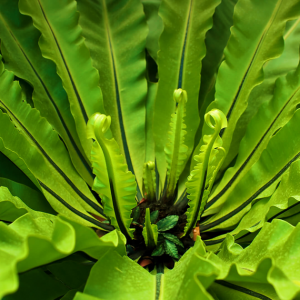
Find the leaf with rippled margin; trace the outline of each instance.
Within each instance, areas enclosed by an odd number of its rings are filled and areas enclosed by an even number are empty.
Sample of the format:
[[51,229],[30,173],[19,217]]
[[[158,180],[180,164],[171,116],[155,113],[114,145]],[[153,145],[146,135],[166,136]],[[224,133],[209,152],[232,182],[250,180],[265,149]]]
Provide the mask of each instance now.
[[184,1],[178,0],[163,0],[159,9],[159,15],[162,19],[164,24],[164,30],[161,35],[159,41],[160,48],[158,54],[158,75],[159,79],[157,92],[154,109],[154,125],[153,130],[156,149],[156,158],[159,174],[161,179],[160,185],[163,185],[166,173],[166,161],[164,152],[164,148],[167,142],[167,138],[171,116],[174,111],[175,104],[172,100],[174,90],[180,88],[186,90],[189,100],[186,107],[186,120],[187,132],[185,143],[189,149],[187,155],[189,156],[193,148],[195,135],[199,125],[198,104],[198,98],[200,83],[201,62],[206,53],[205,40],[206,32],[212,27],[212,18],[215,8],[220,2],[220,0],[205,0],[201,1],[193,0]]
[[[206,186],[206,180],[210,181],[215,178],[213,171],[208,168],[210,159],[212,160],[211,155],[214,155],[219,160],[214,164],[219,164],[219,161],[222,161],[222,157],[218,157],[218,153],[214,153],[214,149],[222,146],[222,141],[219,135],[220,131],[227,126],[227,121],[225,116],[220,110],[212,110],[205,115],[205,122],[211,128],[212,133],[203,137],[205,144],[200,149],[200,154],[193,156],[197,163],[194,169],[192,170],[190,175],[186,184],[189,202],[188,203],[189,207],[186,213],[187,217],[187,222],[184,230],[184,234],[189,234],[196,225],[196,223],[200,218],[205,205],[203,201],[207,199],[207,195],[205,194]],[[209,182],[208,192],[213,183]],[[212,123],[211,118],[212,118],[214,123]]]
[[132,209],[138,204],[135,199],[136,193],[136,185],[135,176],[129,171],[119,147],[110,130],[111,118],[107,116],[99,113],[92,116],[88,123],[88,137],[95,140],[93,143],[91,158],[92,161],[93,171],[96,176],[94,182],[93,189],[101,196],[105,215],[107,215],[114,227],[119,229],[129,240],[133,238],[133,233],[134,229],[130,227],[132,221],[131,216]]
[[[136,177],[138,185],[137,198],[141,200],[143,165],[145,161],[145,116],[146,112],[145,108],[147,95],[146,63],[143,51],[146,43],[147,31],[147,27],[142,3],[138,0],[77,0],[80,15],[79,22],[83,29],[83,35],[86,39],[86,44],[90,51],[93,62],[93,66],[99,71],[100,77],[100,86],[102,90],[106,114],[111,116],[112,120],[111,130],[125,157],[129,169]],[[154,160],[154,157],[150,157],[146,160]],[[100,109],[98,112],[104,113]]]
[[300,102],[300,64],[295,71],[290,72],[285,76],[281,77],[276,80],[275,88],[271,99],[262,104],[257,113],[248,124],[246,133],[240,144],[239,153],[234,165],[226,171],[221,181],[210,198],[207,207],[207,214],[209,214],[209,208],[213,208],[222,205],[228,194],[245,175],[253,165],[260,157],[263,151],[267,146],[272,136],[292,118],[297,106]]
[[41,34],[33,25],[30,17],[20,14],[18,6],[18,0],[8,1],[2,1],[0,4],[0,24],[1,54],[3,55],[5,63],[5,68],[11,71],[20,78],[30,84],[33,88],[32,99],[26,99],[34,103],[34,107],[37,108],[63,139],[68,149],[72,161],[76,169],[86,182],[91,186],[93,181],[91,165],[85,155],[77,134],[74,120],[70,110],[70,106],[67,95],[62,85],[60,77],[56,74],[56,66],[52,61],[43,57],[38,44]]
[[[221,110],[226,116],[228,120],[228,127],[220,133],[224,143],[223,146],[229,155],[224,162],[224,167],[228,165],[234,157],[230,155],[237,152],[231,144],[232,136],[238,120],[247,107],[249,95],[253,88],[263,81],[264,75],[262,67],[266,61],[276,58],[282,53],[284,46],[283,38],[286,22],[291,19],[296,19],[300,14],[300,3],[296,0],[289,1],[279,0],[267,0],[262,2],[258,0],[252,1],[240,1],[236,4],[233,18],[234,20],[230,38],[224,52],[225,58],[219,69],[216,84],[216,88],[215,101],[207,108],[210,110],[214,108]],[[247,16],[253,11],[255,11],[255,21]],[[208,127],[204,126],[204,136]],[[234,146],[239,147],[238,143]]]
[[[252,202],[286,172],[292,163],[300,158],[300,110],[298,109],[294,114],[292,118],[270,141],[259,159],[251,168],[247,173],[238,183],[233,190],[226,194],[224,203],[221,207],[220,211],[206,221],[200,228],[201,232],[213,229],[220,228],[224,229],[231,228],[238,223],[243,216],[251,209]],[[230,201],[225,200],[230,199]]]
[[170,129],[168,133],[168,141],[164,149],[167,163],[167,188],[167,198],[172,197],[178,180],[185,166],[187,160],[187,156],[188,148],[185,144],[186,128],[185,119],[186,115],[187,95],[186,90],[178,89],[174,91],[173,97],[176,104],[175,114],[174,112],[171,117]]
[[[70,0],[20,0],[19,5],[20,12],[31,17],[34,25],[41,33],[41,37],[39,41],[39,46],[42,52],[43,56],[53,61],[56,65],[58,74],[62,80],[63,86],[68,96],[71,112],[74,118],[79,139],[87,157],[90,158],[90,153],[92,144],[91,141],[87,141],[86,132],[86,125],[90,116],[97,112],[104,112],[102,93],[99,87],[99,74],[93,66],[89,51],[84,41],[81,28],[78,24],[78,18],[77,5],[76,1]],[[61,18],[61,15],[68,15],[68,18]]]

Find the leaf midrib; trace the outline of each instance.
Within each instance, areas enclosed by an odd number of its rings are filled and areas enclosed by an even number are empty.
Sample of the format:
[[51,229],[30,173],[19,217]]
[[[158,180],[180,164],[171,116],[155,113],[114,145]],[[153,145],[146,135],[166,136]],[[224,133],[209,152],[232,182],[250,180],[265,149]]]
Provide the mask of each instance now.
[[223,222],[227,221],[229,219],[238,213],[244,208],[248,205],[258,196],[280,177],[289,167],[290,165],[300,157],[300,151],[272,178],[257,191],[247,200],[239,206],[229,213],[222,217],[212,222],[205,225],[200,226],[200,231],[203,232],[216,226]]
[[267,129],[264,134],[256,145],[252,152],[250,154],[241,166],[230,180],[223,188],[212,200],[208,202],[205,208],[206,209],[207,209],[213,205],[218,199],[220,199],[232,185],[240,174],[245,168],[250,160],[257,150],[262,142],[263,142],[265,138],[271,129],[282,113],[291,101],[296,94],[297,94],[300,89],[300,85],[299,88],[291,95],[289,99],[282,108],[276,116],[273,121]]
[[21,45],[19,43],[16,37],[10,29],[7,23],[0,13],[0,17],[3,22],[6,26],[13,39],[15,40],[16,44],[17,45],[24,56],[24,57],[32,69],[34,73],[40,82],[45,92],[56,111],[60,121],[64,129],[68,136],[73,147],[81,161],[92,178],[93,176],[91,167],[83,156],[75,141],[66,124],[56,104],[47,88],[45,84],[32,64]]
[[73,78],[70,72],[70,70],[58,41],[53,29],[47,17],[43,7],[40,1],[41,0],[37,0],[38,3],[41,9],[42,13],[49,28],[52,34],[54,40],[56,44],[58,50],[61,56],[62,60],[67,72],[74,91],[80,107],[83,117],[86,123],[88,122],[89,118],[83,103],[76,86]]
[[83,200],[93,208],[99,213],[103,215],[103,209],[100,207],[81,192],[71,180],[59,167],[51,158],[43,148],[33,136],[21,122],[14,114],[5,104],[0,98],[0,102],[2,105],[9,113],[15,120],[26,134],[27,134],[30,139],[36,146],[41,153],[62,177],[67,183],[76,193]]
[[[131,171],[133,175],[134,174],[135,174],[131,158],[127,141],[126,133],[123,119],[121,103],[120,98],[119,86],[117,72],[115,64],[115,59],[111,36],[109,19],[108,16],[108,12],[105,0],[102,0],[103,11],[104,21],[105,24],[109,50],[111,59],[111,63],[113,72],[113,77],[115,88],[116,99],[117,109],[117,113],[119,121],[119,125],[122,139],[122,144],[127,164],[129,171]],[[137,195],[139,202],[142,198],[142,197],[139,185],[136,179],[137,185]]]
[[[271,18],[268,22],[265,28],[253,55],[250,63],[247,69],[240,85],[232,103],[228,112],[226,116],[229,123],[232,112],[239,97],[245,81],[246,81],[248,75],[254,62],[257,58],[257,54],[259,53],[262,44],[271,26],[279,11],[279,9],[282,3],[282,0],[280,0],[276,5],[275,10],[275,14],[273,13]],[[221,139],[223,135],[226,129],[227,128],[223,128],[220,133],[220,134]]]

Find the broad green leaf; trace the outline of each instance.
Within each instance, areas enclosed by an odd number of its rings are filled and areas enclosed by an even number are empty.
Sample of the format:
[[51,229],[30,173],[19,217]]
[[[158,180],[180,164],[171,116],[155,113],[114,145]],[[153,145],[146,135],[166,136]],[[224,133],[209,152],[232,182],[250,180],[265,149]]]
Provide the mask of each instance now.
[[299,128],[300,112],[298,109],[292,118],[270,141],[267,147],[263,152],[260,158],[251,168],[248,172],[230,192],[226,195],[226,199],[219,212],[212,217],[208,219],[205,223],[201,225],[201,232],[214,228],[229,228],[238,223],[244,214],[250,210],[252,201],[258,197],[277,180],[281,177],[294,161],[298,160],[300,153],[300,135]]
[[271,197],[261,200],[254,204],[250,211],[244,216],[239,224],[235,230],[230,233],[235,236],[236,239],[242,236],[248,231],[251,232],[255,231],[262,227],[266,221],[271,220],[277,217],[279,218],[284,217],[286,213],[292,214],[292,210],[296,208],[299,209],[300,191],[299,185],[300,175],[300,161],[298,160],[291,164],[289,171],[283,176],[280,184],[278,188]]
[[[141,2],[137,0],[78,0],[78,8],[80,16],[79,22],[83,29],[83,34],[86,39],[86,43],[90,51],[94,66],[99,71],[100,77],[100,85],[103,93],[104,105],[107,115],[110,115],[112,119],[112,125],[111,129],[116,140],[120,146],[123,154],[125,155],[127,164],[130,171],[135,174],[140,191],[142,187],[142,181],[143,165],[145,157],[145,103],[147,96],[147,82],[145,77],[146,67],[146,63],[144,54],[147,32],[147,27]],[[141,196],[138,189],[138,197],[141,198]],[[99,112],[103,113],[100,109]]]
[[18,4],[19,0],[13,0],[8,2],[3,0],[0,4],[0,26],[1,52],[5,60],[5,68],[11,71],[20,78],[24,79],[19,82],[23,90],[25,81],[28,82],[25,86],[32,85],[33,92],[31,102],[33,101],[34,105],[55,129],[63,139],[69,151],[73,163],[80,174],[91,187],[92,183],[92,170],[89,161],[85,156],[77,134],[74,120],[70,110],[70,106],[67,95],[62,85],[60,77],[57,75],[55,64],[50,60],[43,57],[38,44],[41,33],[33,26],[31,17],[22,15],[19,11]]
[[[19,135],[21,139],[24,137],[29,147],[34,149],[33,151],[37,152],[40,159],[44,160],[46,165],[54,171],[60,179],[60,181],[74,191],[78,198],[82,198],[82,206],[87,210],[99,215],[102,213],[102,208],[97,204],[95,199],[84,181],[78,174],[71,162],[69,155],[63,143],[47,121],[41,117],[39,113],[35,108],[31,108],[28,104],[22,101],[22,94],[18,82],[13,80],[14,76],[12,72],[5,70],[2,62],[0,62],[0,107],[3,107],[15,125],[22,134],[22,138],[12,124],[10,124],[11,130],[15,132],[15,136]],[[2,135],[3,142],[7,144],[7,139],[11,138],[10,134]],[[37,165],[34,168],[42,168]],[[32,155],[27,155],[28,159]],[[45,172],[44,177],[47,176]]]
[[[87,141],[86,132],[86,124],[90,116],[97,112],[104,112],[102,100],[102,94],[99,85],[99,74],[93,66],[89,51],[84,42],[81,28],[78,24],[78,18],[77,5],[75,0],[21,0],[19,3],[19,9],[22,14],[30,16],[32,18],[34,26],[41,32],[41,36],[39,40],[39,46],[42,52],[43,56],[53,61],[56,65],[58,74],[61,78],[70,103],[71,112],[74,118],[78,135],[86,155],[89,159],[92,143]],[[68,18],[61,18],[62,15],[68,15]]]
[[168,141],[164,149],[166,157],[167,165],[167,198],[172,197],[178,180],[180,175],[184,168],[187,158],[188,147],[185,145],[186,127],[185,122],[187,98],[187,92],[181,89],[178,89],[174,91],[173,97],[176,104],[175,112],[171,116],[170,130],[168,133]]
[[299,98],[300,88],[300,64],[297,69],[289,73],[284,77],[277,79],[274,91],[274,95],[272,99],[262,104],[255,117],[249,122],[246,133],[240,144],[239,153],[235,165],[226,172],[223,177],[222,180],[210,198],[210,201],[207,208],[217,202],[217,205],[221,204],[223,195],[225,195],[236,186],[236,185],[245,175],[251,167],[259,158],[266,147],[271,137],[283,126],[290,120],[297,106],[300,102]]
[[[155,277],[145,270],[135,262],[127,257],[122,257],[115,251],[111,251],[106,253],[93,267],[90,273],[90,275],[84,290],[84,294],[101,299],[128,300],[138,300],[142,299],[147,300],[151,300],[155,299],[156,282]],[[77,298],[81,300],[86,298]]]
[[146,41],[146,48],[149,53],[154,60],[157,61],[157,55],[159,48],[159,38],[163,30],[163,24],[162,20],[158,14],[159,9],[161,2],[161,0],[142,0],[142,2],[145,14],[148,27],[149,30],[148,35]]
[[[24,215],[8,226],[0,222],[1,239],[0,248],[1,269],[0,270],[0,297],[17,290],[18,286],[17,272],[24,272],[30,269],[46,264],[64,257],[78,251],[83,251],[90,256],[98,259],[104,255],[107,251],[114,249],[124,256],[125,250],[123,238],[115,231],[99,239],[94,231],[75,222],[57,217],[51,216],[50,218],[45,214],[41,213],[36,215],[28,214]],[[40,255],[42,250],[43,255]]]
[[53,214],[57,213],[53,210],[41,191],[35,185],[18,167],[1,152],[0,153],[0,186],[4,186],[8,188],[13,195],[19,197],[26,204],[30,207],[35,210],[41,211]]
[[[38,300],[43,299],[51,300],[59,298],[66,300],[72,300],[78,290],[82,291],[89,275],[90,270],[94,264],[91,261],[87,259],[80,253],[73,254],[56,262],[27,271],[23,273],[19,274],[19,289],[14,293],[4,297],[4,300],[18,300],[27,299]],[[73,297],[69,297],[73,294]]]
[[166,217],[157,222],[156,226],[157,224],[158,231],[166,231],[171,229],[177,224],[179,217],[176,215],[170,215]]
[[[222,245],[218,255],[210,254],[207,259],[220,269],[220,273],[217,279],[222,281],[222,285],[232,289],[231,294],[227,291],[221,299],[229,299],[225,296],[233,297],[233,295],[238,295],[237,291],[239,286],[269,298],[265,299],[298,299],[294,297],[300,292],[299,279],[299,269],[296,262],[299,260],[299,230],[299,226],[294,227],[286,222],[279,220],[275,220],[271,223],[266,223],[260,232],[249,246],[245,250],[233,242],[232,236],[228,235]],[[211,287],[219,297],[221,290],[219,286],[216,290],[215,284]],[[240,290],[240,297],[246,294]],[[225,285],[232,282],[233,286]]]
[[104,300],[100,298],[99,297],[95,297],[90,295],[79,292],[77,292],[74,299],[72,300]]
[[40,267],[36,269],[30,270],[24,273],[19,275],[19,287],[17,292],[7,296],[2,299],[7,300],[21,300],[23,299],[38,300],[42,299],[47,300],[57,299],[59,297],[65,294],[69,289],[61,282],[55,279],[51,276],[45,273]]
[[[41,153],[37,147],[29,142],[24,136],[14,125],[10,120],[8,115],[0,112],[0,128],[6,128],[6,130],[0,132],[0,151],[5,155],[33,181],[38,188],[42,191],[52,207],[56,211],[79,222],[88,226],[94,226],[91,224],[102,227],[108,227],[101,225],[100,222],[88,215],[87,211],[93,211],[92,207],[86,204],[85,200],[90,198],[81,198],[71,186],[68,181],[63,180],[62,174],[54,167],[57,165],[52,165]],[[50,134],[54,133],[50,130]],[[40,119],[42,121],[46,120]],[[51,135],[48,138],[50,139]]]
[[213,299],[206,290],[212,283],[218,274],[218,269],[211,263],[203,258],[202,257],[206,252],[200,239],[197,239],[195,246],[185,253],[185,254],[175,266],[174,269],[170,270],[163,275],[162,274],[161,283],[160,299],[166,300],[177,299],[175,300],[194,299],[196,297],[200,299],[211,300]]
[[51,214],[44,213],[42,212],[38,212],[34,210],[29,207],[21,200],[17,197],[14,197],[8,189],[7,187],[1,186],[0,189],[0,220],[5,221],[12,222],[14,221],[23,215],[27,213],[29,213],[31,217],[35,218],[40,217],[47,217],[51,219]]
[[[229,162],[232,158],[236,156],[238,150],[237,146],[241,139],[244,135],[249,122],[256,113],[261,104],[273,98],[275,83],[277,78],[287,74],[287,73],[296,69],[299,63],[299,48],[300,44],[299,40],[300,34],[300,19],[299,19],[288,21],[286,24],[285,32],[283,36],[284,42],[284,49],[281,56],[275,59],[267,61],[263,66],[264,76],[264,81],[253,89],[249,96],[249,105],[237,123],[232,139],[230,153],[227,160]],[[223,168],[227,168],[227,164],[224,164]]]
[[159,9],[159,14],[163,21],[164,29],[159,41],[160,50],[158,53],[158,75],[159,79],[154,111],[154,128],[153,128],[156,151],[156,158],[162,186],[165,179],[166,171],[166,164],[164,150],[166,144],[171,115],[174,111],[175,105],[171,100],[175,89],[181,88],[186,90],[189,99],[186,108],[186,120],[187,132],[185,143],[189,149],[188,153],[188,157],[193,149],[194,139],[199,124],[198,105],[198,98],[200,83],[201,61],[205,55],[206,51],[205,42],[204,43],[206,33],[212,26],[212,16],[216,7],[220,2],[220,0],[187,1],[173,0],[163,0]]
[[[222,140],[219,135],[221,129],[227,127],[227,122],[226,118],[222,112],[218,110],[212,110],[205,115],[205,122],[212,129],[212,134],[203,136],[204,143],[201,147],[198,155],[194,156],[194,158],[198,163],[194,168],[191,173],[186,184],[189,202],[189,207],[186,214],[187,216],[187,222],[184,231],[185,234],[189,234],[196,225],[196,223],[200,218],[206,202],[210,188],[215,177],[214,170],[208,169],[209,161],[212,160],[212,155],[217,159],[214,165],[215,170],[219,169],[219,165],[222,159],[218,154],[223,152],[222,147]],[[208,186],[207,193],[204,193],[206,186],[206,179],[208,179]],[[217,153],[213,150],[217,147]],[[214,120],[212,124],[211,118]]]
[[145,243],[148,248],[153,248],[157,245],[158,239],[158,228],[156,224],[151,224],[150,215],[150,210],[148,207],[146,210],[145,221],[145,225],[143,229],[142,234],[144,238]]
[[[207,49],[206,54],[202,61],[201,82],[199,96],[199,115],[203,116],[206,112],[207,107],[214,98],[214,88],[218,69],[223,59],[223,52],[230,36],[230,28],[233,22],[233,11],[237,0],[222,0],[220,4],[216,8],[213,17],[213,27],[206,33],[205,44]],[[203,128],[204,120],[202,117],[198,131],[199,140],[201,138],[202,126]]]
[[156,181],[155,166],[154,162],[150,161],[149,161],[145,163],[144,164],[143,181],[144,187],[144,196],[149,202],[155,200],[156,198]]
[[21,199],[27,205],[32,209],[44,212],[53,214],[55,215],[56,213],[52,208],[45,197],[41,191],[38,191],[27,186],[14,181],[10,180],[6,178],[1,178],[0,176],[0,185],[1,187],[5,187],[9,189],[12,195],[16,196]]
[[112,225],[121,230],[128,240],[132,238],[134,229],[130,228],[132,220],[130,217],[132,209],[137,205],[135,198],[136,192],[136,187],[135,176],[129,171],[124,158],[116,141],[112,136],[110,129],[111,121],[111,117],[101,114],[95,114],[90,118],[88,125],[88,137],[95,140],[93,144],[91,158],[93,170],[96,176],[94,182],[93,189],[101,196],[104,208],[104,214],[108,216]]
[[[215,101],[210,105],[208,109],[216,108],[222,111],[226,116],[228,120],[228,127],[220,133],[224,143],[224,149],[230,153],[229,149],[235,127],[238,120],[247,107],[248,98],[250,93],[254,87],[263,81],[264,75],[262,67],[266,61],[276,58],[282,53],[284,46],[283,37],[285,26],[287,21],[299,17],[300,7],[300,3],[295,0],[288,1],[278,0],[274,1],[272,0],[262,1],[257,0],[253,1],[239,1],[235,7],[233,19],[234,20],[230,38],[224,52],[225,59],[219,69],[216,84],[216,88]],[[206,130],[204,127],[204,134],[206,134]]]

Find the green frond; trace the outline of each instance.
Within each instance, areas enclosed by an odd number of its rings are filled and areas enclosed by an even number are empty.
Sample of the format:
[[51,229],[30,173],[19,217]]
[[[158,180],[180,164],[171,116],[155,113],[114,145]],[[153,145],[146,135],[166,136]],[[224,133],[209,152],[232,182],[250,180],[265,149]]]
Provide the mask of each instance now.
[[186,133],[186,126],[184,120],[186,113],[187,94],[185,90],[178,89],[175,90],[173,95],[176,106],[175,113],[171,115],[170,131],[168,133],[168,142],[164,149],[166,155],[167,167],[167,176],[168,180],[167,187],[167,198],[173,195],[179,177],[185,166],[186,161],[187,157],[188,147],[184,144]]
[[110,117],[96,112],[90,119],[88,123],[88,137],[95,140],[93,144],[91,158],[94,173],[96,176],[94,181],[93,188],[100,196],[102,199],[104,207],[104,212],[110,219],[112,225],[121,230],[126,237],[130,239],[132,238],[134,229],[130,229],[132,219],[130,218],[132,209],[136,206],[135,195],[136,197],[136,187],[135,176],[129,171],[119,147],[116,141],[112,136],[110,129],[111,119]]
[[[186,184],[189,202],[189,207],[187,211],[187,223],[184,230],[185,234],[189,233],[199,219],[207,200],[208,194],[212,186],[212,182],[214,179],[219,168],[223,156],[217,154],[224,152],[222,150],[217,153],[213,149],[218,148],[222,145],[222,140],[219,136],[221,129],[227,127],[227,121],[225,116],[220,110],[213,110],[205,114],[205,122],[214,132],[210,135],[204,135],[203,140],[204,144],[201,146],[199,155],[195,155],[194,158],[198,163],[194,168],[191,173]],[[208,179],[208,187],[206,190],[206,183]],[[214,121],[213,125],[211,121],[212,117]],[[210,161],[212,164],[208,167]]]

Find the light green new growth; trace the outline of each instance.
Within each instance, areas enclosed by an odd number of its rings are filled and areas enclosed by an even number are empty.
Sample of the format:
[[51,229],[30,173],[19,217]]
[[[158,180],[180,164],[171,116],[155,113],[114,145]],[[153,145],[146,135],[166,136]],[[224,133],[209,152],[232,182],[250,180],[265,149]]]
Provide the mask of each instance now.
[[[224,157],[223,153],[224,149],[219,147],[222,145],[222,140],[219,135],[221,129],[227,127],[227,120],[224,114],[219,110],[215,109],[205,114],[205,122],[214,132],[210,135],[205,135],[203,138],[203,145],[201,146],[199,155],[195,155],[194,158],[198,163],[194,168],[191,173],[186,184],[189,202],[189,207],[186,214],[187,216],[187,223],[184,230],[184,234],[189,233],[199,219],[204,208],[205,204],[203,200],[207,201],[208,194],[213,182],[209,182],[214,180],[217,172]],[[207,181],[208,183],[207,193],[205,193],[206,183]],[[208,167],[210,161],[214,167]],[[214,151],[215,148],[219,149],[218,152]],[[213,117],[214,124],[210,121]]]
[[155,199],[156,181],[155,169],[155,165],[154,162],[150,161],[146,162],[148,163],[144,163],[143,181],[144,185],[144,190],[145,188],[144,194],[146,199],[151,201]]
[[103,114],[95,113],[90,119],[87,126],[87,133],[88,137],[94,139],[91,158],[94,173],[96,176],[94,181],[93,188],[100,196],[103,202],[105,215],[110,218],[111,224],[125,233],[127,238],[133,238],[133,233],[134,229],[130,229],[130,225],[132,221],[130,217],[131,211],[136,205],[135,197],[136,193],[136,184],[134,175],[129,171],[125,163],[124,158],[116,141],[112,137],[110,129],[111,119],[110,117]]
[[150,210],[148,207],[146,210],[145,223],[145,225],[142,232],[146,246],[149,248],[153,248],[157,245],[158,239],[158,229],[156,224],[151,224],[150,217]]
[[168,180],[167,187],[167,197],[171,197],[173,194],[179,177],[184,168],[186,162],[187,156],[188,147],[184,143],[186,132],[186,126],[184,122],[184,118],[186,115],[186,111],[187,95],[186,90],[178,89],[174,91],[173,97],[176,104],[176,108],[175,113],[171,115],[170,131],[168,133],[168,142],[164,149],[166,155],[167,167],[167,176]]

